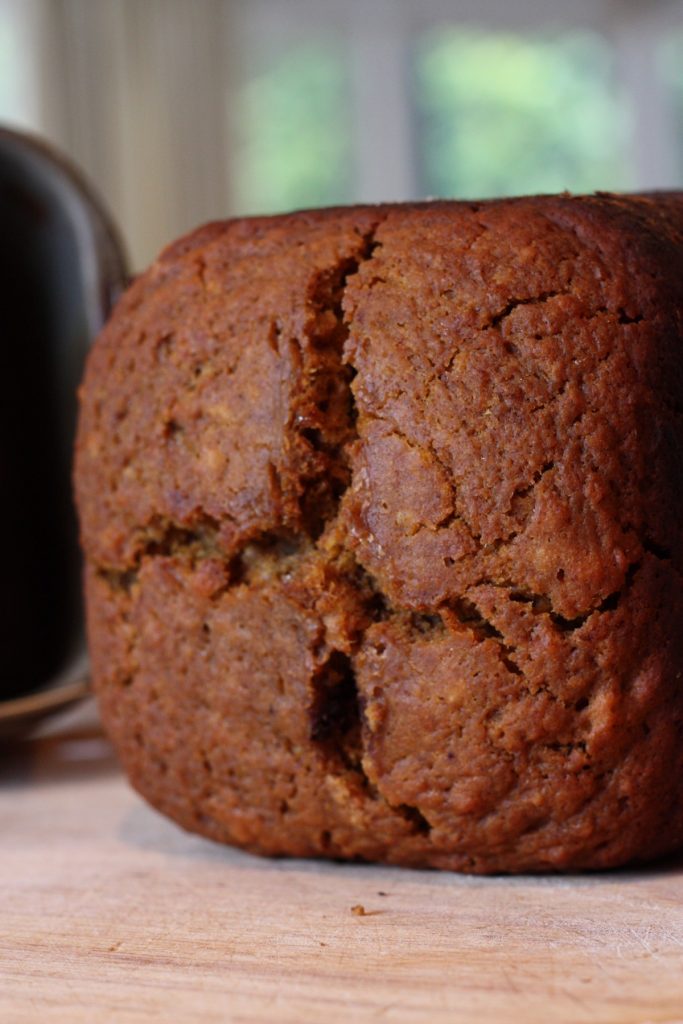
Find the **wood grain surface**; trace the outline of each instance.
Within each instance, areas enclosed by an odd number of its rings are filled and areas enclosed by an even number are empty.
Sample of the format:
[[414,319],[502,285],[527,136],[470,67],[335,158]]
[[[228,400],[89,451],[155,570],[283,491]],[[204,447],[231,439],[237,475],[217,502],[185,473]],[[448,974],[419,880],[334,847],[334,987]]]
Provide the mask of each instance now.
[[125,783],[95,725],[67,724],[47,737],[0,746],[0,1021],[4,1024],[31,1022],[146,1024],[153,1022],[285,1022],[295,1024],[346,1022],[528,1024],[675,1024],[683,1023],[683,859],[654,869],[589,876],[487,879],[354,865],[262,860],[187,835],[146,807]]

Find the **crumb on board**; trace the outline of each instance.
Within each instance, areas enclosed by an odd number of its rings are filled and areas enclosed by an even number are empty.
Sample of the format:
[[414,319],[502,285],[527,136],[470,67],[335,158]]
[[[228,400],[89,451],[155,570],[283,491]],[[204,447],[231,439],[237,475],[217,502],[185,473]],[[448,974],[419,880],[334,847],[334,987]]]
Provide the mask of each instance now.
[[365,907],[361,904],[356,904],[351,907],[351,913],[357,916],[366,916],[366,912]]

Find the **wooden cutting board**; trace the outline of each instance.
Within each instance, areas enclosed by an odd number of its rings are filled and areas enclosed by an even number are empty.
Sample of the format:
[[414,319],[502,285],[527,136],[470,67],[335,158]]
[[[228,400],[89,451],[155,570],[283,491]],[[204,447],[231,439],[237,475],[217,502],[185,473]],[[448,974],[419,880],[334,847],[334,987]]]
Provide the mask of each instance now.
[[127,787],[96,727],[68,726],[49,738],[0,746],[0,1020],[2,1024],[200,1022],[331,1024],[338,1022],[529,1024],[681,1024],[683,1020],[683,860],[651,870],[558,878],[478,878],[366,866],[261,860],[185,834],[146,807]]

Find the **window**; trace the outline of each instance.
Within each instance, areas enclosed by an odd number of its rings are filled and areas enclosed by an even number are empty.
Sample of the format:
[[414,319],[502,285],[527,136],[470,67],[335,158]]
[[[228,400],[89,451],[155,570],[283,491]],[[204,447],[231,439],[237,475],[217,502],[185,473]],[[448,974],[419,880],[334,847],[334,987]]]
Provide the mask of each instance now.
[[235,214],[275,212],[303,206],[441,196],[468,197],[546,191],[674,187],[683,182],[683,0],[573,0],[346,0],[59,0],[0,0],[0,119],[31,128],[55,142],[84,170],[109,206],[129,245],[134,268],[148,264],[164,243],[202,221]]
[[679,181],[683,187],[683,31],[678,31],[663,42],[660,52],[660,70],[663,80],[665,101],[668,100],[671,108],[669,112],[673,129],[673,160]]
[[348,202],[352,199],[351,158],[347,68],[342,48],[332,39],[312,39],[279,52],[243,82],[238,94],[236,165],[234,170],[235,205],[239,211],[268,213],[305,206],[327,205]]
[[40,122],[39,111],[39,83],[33,67],[35,56],[32,52],[36,39],[36,16],[35,3],[30,0],[21,5],[14,0],[0,0],[0,123],[22,129],[35,130]]
[[474,198],[565,190],[626,189],[634,184],[625,163],[627,112],[615,88],[613,54],[607,42],[595,33],[574,32],[553,36],[527,36],[483,30],[454,28],[449,31],[427,32],[418,45],[415,60],[415,99],[418,111],[418,148],[422,186],[425,194]]

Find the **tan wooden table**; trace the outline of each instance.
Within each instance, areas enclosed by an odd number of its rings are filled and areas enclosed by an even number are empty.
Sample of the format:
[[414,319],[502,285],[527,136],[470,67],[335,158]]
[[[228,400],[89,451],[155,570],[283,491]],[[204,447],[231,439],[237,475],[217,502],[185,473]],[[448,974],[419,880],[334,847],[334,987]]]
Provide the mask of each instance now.
[[150,1022],[290,1022],[294,1024],[349,1022],[528,1024],[634,1024],[683,1022],[683,860],[653,870],[567,878],[475,878],[365,866],[261,860],[187,835],[149,809],[128,789],[95,725],[67,724],[53,737],[0,745],[0,1023],[32,1022],[143,1024]]

